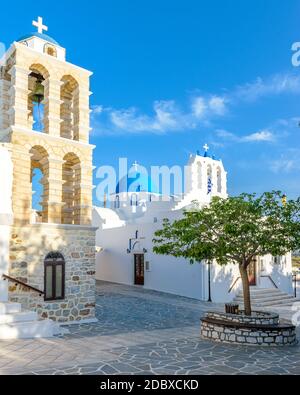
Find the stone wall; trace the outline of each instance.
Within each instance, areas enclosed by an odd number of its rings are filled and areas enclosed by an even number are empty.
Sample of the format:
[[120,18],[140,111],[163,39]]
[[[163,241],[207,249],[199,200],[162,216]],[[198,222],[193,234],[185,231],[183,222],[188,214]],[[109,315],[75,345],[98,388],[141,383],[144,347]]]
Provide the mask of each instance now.
[[258,325],[277,325],[279,322],[279,315],[275,313],[269,313],[265,312],[253,311],[251,316],[244,315],[242,310],[239,314],[232,314],[217,312],[208,312],[206,315],[207,318],[230,321],[230,322]]
[[[260,316],[248,317],[241,315],[235,315],[235,320],[232,319],[234,315],[222,313],[209,313],[201,320],[201,336],[203,339],[212,340],[218,342],[246,345],[269,346],[276,346],[293,345],[297,344],[296,334],[294,326],[289,324],[280,324],[278,321],[278,317],[276,314],[260,313]],[[255,320],[261,320],[264,319],[265,324],[255,323]],[[252,323],[246,322],[248,319],[253,321]]]
[[[10,231],[11,224],[13,223],[12,206],[11,202],[12,190],[13,170],[10,152],[10,148],[8,144],[0,144],[0,188],[1,192],[0,203],[0,302],[7,302],[8,298],[8,292],[7,283],[2,278],[3,274],[8,274],[9,249]],[[0,108],[1,106],[1,92],[0,94]],[[1,114],[0,116],[0,125],[1,123]],[[0,92],[1,90],[1,83],[0,85]]]
[[95,228],[89,227],[67,225],[37,224],[21,227],[12,227],[10,251],[10,276],[18,279],[40,290],[44,291],[44,260],[47,254],[52,251],[58,251],[63,255],[66,263],[65,272],[65,299],[60,301],[45,302],[43,298],[36,293],[10,283],[9,292],[10,300],[22,303],[23,308],[36,311],[41,318],[49,318],[57,322],[78,321],[95,318]]

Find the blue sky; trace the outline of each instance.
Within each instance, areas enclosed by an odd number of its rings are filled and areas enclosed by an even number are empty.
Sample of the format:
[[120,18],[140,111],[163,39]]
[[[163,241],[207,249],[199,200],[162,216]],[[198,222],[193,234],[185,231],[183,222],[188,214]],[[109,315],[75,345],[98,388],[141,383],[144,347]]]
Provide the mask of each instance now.
[[93,71],[91,105],[93,109],[91,142],[97,145],[94,155],[94,165],[117,165],[118,157],[128,157],[129,163],[137,161],[146,167],[152,165],[185,165],[190,153],[194,153],[207,142],[215,155],[221,158],[228,173],[228,188],[230,194],[280,189],[292,197],[299,196],[300,174],[300,129],[298,125],[300,94],[300,69],[291,66],[292,43],[300,40],[299,16],[300,0],[222,0],[132,0],[64,1],[41,4],[28,0],[25,7],[22,1],[14,1],[13,12],[10,2],[3,3],[1,8],[0,41],[8,45],[22,35],[34,30],[30,22],[40,14],[49,28],[48,33],[66,48],[68,61]]

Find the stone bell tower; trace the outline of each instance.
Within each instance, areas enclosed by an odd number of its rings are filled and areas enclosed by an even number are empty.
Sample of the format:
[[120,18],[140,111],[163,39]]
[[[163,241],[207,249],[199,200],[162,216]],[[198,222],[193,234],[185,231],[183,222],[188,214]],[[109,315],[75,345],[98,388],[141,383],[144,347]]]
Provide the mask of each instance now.
[[[44,292],[42,296],[25,286],[16,286],[12,281],[9,287],[11,300],[21,302],[25,307],[36,310],[42,317],[48,317],[58,322],[80,320],[94,318],[95,296],[95,229],[91,227],[92,197],[92,158],[93,146],[89,144],[90,121],[89,97],[91,93],[89,89],[89,80],[92,73],[66,61],[66,51],[57,41],[42,32],[47,29],[39,16],[38,22],[32,22],[39,30],[27,35],[14,42],[5,55],[0,77],[0,142],[5,143],[10,150],[13,166],[12,208],[13,212],[13,224],[11,228],[9,275],[28,285]],[[36,190],[40,191],[40,201],[33,203]],[[34,181],[36,172],[40,173],[41,177],[38,183]]]

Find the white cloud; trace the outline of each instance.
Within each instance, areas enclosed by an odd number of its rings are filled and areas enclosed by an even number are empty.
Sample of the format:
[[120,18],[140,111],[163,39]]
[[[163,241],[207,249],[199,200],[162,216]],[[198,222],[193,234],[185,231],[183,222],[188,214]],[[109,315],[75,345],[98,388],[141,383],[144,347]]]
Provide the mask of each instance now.
[[274,141],[275,137],[273,133],[268,130],[263,130],[249,135],[242,138],[243,141],[248,142],[270,142]]
[[103,133],[107,132],[116,133],[130,133],[134,134],[143,133],[165,133],[171,131],[182,131],[194,129],[202,125],[206,125],[212,118],[223,116],[226,112],[226,103],[224,98],[216,96],[207,98],[203,97],[194,97],[189,107],[185,110],[177,104],[174,100],[164,101],[155,101],[153,104],[153,111],[152,115],[142,113],[135,107],[117,110],[118,109],[105,108],[102,106],[94,106],[92,114],[92,120],[93,130],[97,133]]
[[192,110],[196,118],[202,118],[205,116],[207,109],[207,105],[205,99],[202,97],[195,97],[192,103]]
[[209,100],[209,106],[212,112],[218,115],[224,115],[226,111],[226,105],[225,103],[226,101],[224,97],[214,96]]
[[[293,157],[288,157],[290,156],[285,154],[278,158],[273,160],[269,161],[269,164],[270,170],[276,174],[283,173],[289,173],[295,170],[300,170],[300,163],[299,158]],[[299,152],[298,155],[299,157]]]
[[150,116],[145,114],[141,114],[137,108],[133,108],[122,110],[109,110],[109,118],[114,128],[131,133],[140,133],[144,132],[159,133],[163,133],[166,131],[173,131],[185,127],[189,127],[188,123],[188,119],[185,119],[185,116],[176,105],[174,101],[156,101],[153,105],[154,116]]
[[[237,87],[225,95],[207,94],[209,95],[194,95],[188,105],[184,107],[175,102],[175,100],[157,100],[153,102],[153,106],[152,114],[143,113],[137,107],[133,107],[125,109],[106,108],[100,105],[94,106],[92,114],[91,122],[94,132],[98,134],[143,133],[165,133],[175,131],[180,131],[193,130],[199,127],[204,127],[211,126],[212,121],[229,113],[232,108],[236,107],[242,102],[253,102],[262,97],[280,95],[286,93],[300,94],[300,76],[291,74],[277,74],[267,79],[257,78],[254,82],[245,84]],[[274,140],[271,130],[263,130],[243,137],[238,137],[233,134],[220,137],[238,141],[250,142],[259,141],[269,142]]]
[[92,107],[92,113],[95,114],[101,114],[103,111],[104,110],[102,105],[96,105]]
[[223,139],[226,140],[238,141],[239,139],[240,138],[236,135],[226,130],[222,129],[218,129],[217,131],[216,129],[216,133],[218,137]]
[[179,109],[178,110],[174,101],[156,101],[154,104],[155,120],[154,122],[158,128],[162,130],[175,129],[182,123],[182,115]]
[[296,117],[292,117],[287,119],[280,119],[276,120],[267,127],[261,129],[257,131],[246,135],[242,135],[231,132],[227,130],[221,129],[215,130],[215,134],[219,139],[223,143],[243,143],[266,142],[273,143],[277,142],[282,141],[292,135],[299,132],[299,125],[300,119]]
[[288,74],[278,74],[274,75],[267,79],[258,78],[253,82],[245,84],[240,86],[233,92],[233,96],[240,100],[249,101],[254,101],[260,98],[265,96],[278,95],[286,93],[300,93],[300,75]]
[[269,130],[264,130],[260,131],[247,135],[243,136],[239,136],[233,133],[226,130],[221,129],[217,129],[216,132],[217,137],[218,137],[224,140],[234,142],[241,143],[262,142],[272,142],[276,140],[276,135],[275,137],[274,133]]

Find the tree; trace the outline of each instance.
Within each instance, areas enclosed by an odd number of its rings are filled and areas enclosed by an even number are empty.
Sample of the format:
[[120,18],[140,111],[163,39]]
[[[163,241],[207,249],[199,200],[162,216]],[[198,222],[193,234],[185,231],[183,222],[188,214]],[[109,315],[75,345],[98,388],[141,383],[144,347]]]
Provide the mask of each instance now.
[[210,261],[214,260],[221,265],[232,263],[238,264],[242,282],[244,298],[245,314],[251,315],[250,289],[247,269],[254,257],[270,254],[274,256],[282,256],[289,252],[300,248],[300,197],[296,200],[288,200],[278,191],[264,193],[260,196],[253,194],[243,194],[239,196],[225,199],[213,197],[210,204],[201,208],[195,203],[195,207],[184,212],[183,218],[171,223],[168,219],[164,220],[163,229],[156,231],[154,241],[154,252],[158,254],[171,255],[175,257],[183,257],[193,262]]

